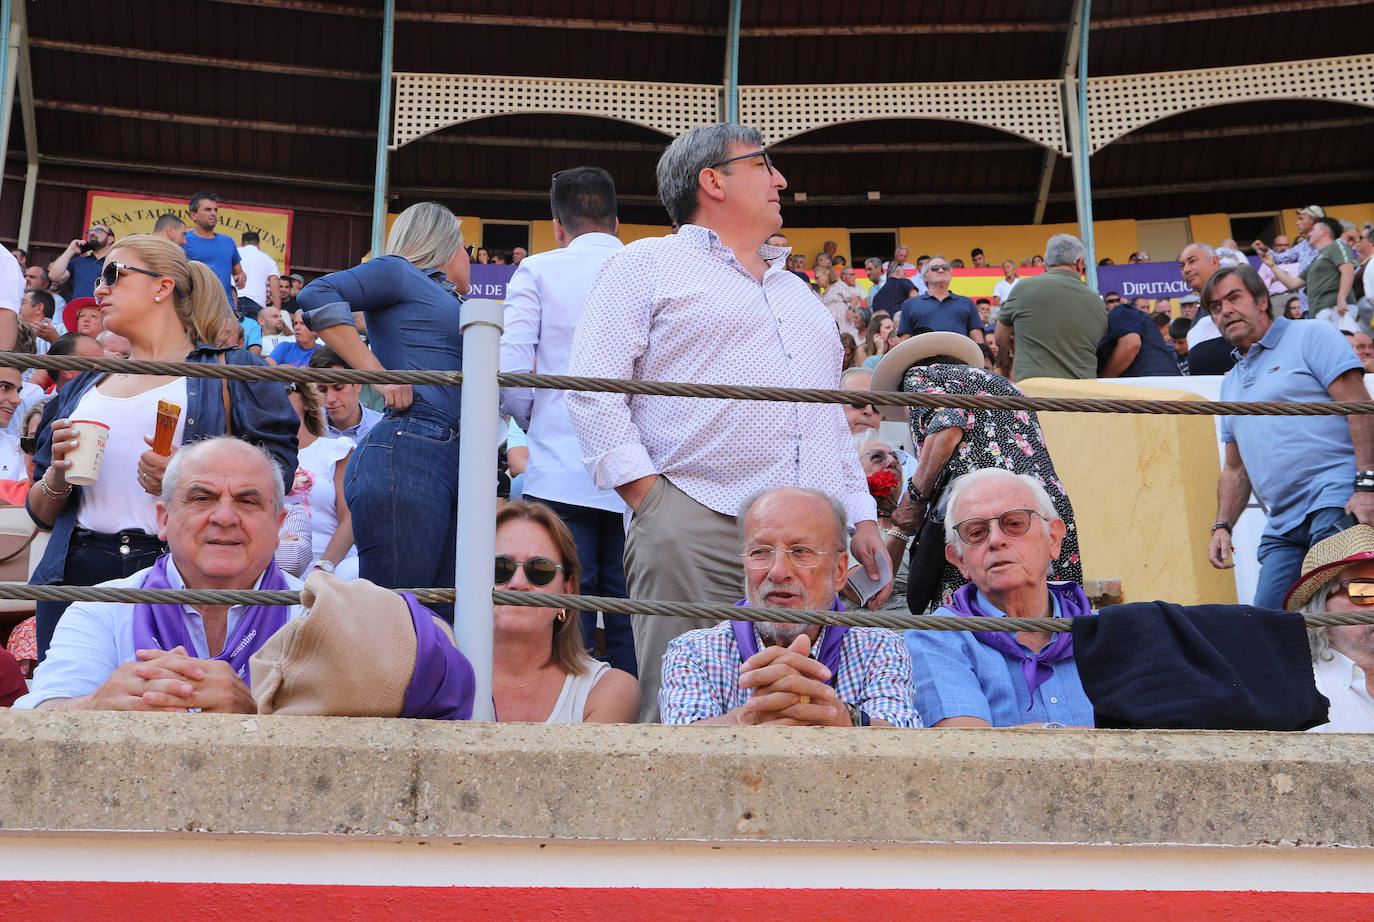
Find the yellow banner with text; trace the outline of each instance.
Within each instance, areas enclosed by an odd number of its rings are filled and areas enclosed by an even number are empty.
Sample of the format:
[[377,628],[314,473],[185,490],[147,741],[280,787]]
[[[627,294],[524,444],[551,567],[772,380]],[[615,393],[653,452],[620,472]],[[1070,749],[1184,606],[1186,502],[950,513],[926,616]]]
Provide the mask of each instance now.
[[[170,212],[181,219],[190,227],[191,221],[187,200],[88,189],[85,228],[99,223],[108,226],[117,240],[130,234],[151,233],[158,218]],[[274,259],[282,273],[289,271],[291,230],[294,212],[290,210],[255,206],[244,206],[221,202],[219,207],[217,232],[227,234],[238,245],[243,232],[253,230],[260,236],[259,248]]]

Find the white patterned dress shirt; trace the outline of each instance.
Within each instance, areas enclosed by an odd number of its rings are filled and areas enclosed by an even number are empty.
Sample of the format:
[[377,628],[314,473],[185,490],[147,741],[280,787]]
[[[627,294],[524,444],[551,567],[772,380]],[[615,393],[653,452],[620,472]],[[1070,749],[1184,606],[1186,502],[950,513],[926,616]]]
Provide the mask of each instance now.
[[[653,381],[810,388],[838,388],[842,352],[831,317],[808,287],[784,267],[790,248],[761,245],[759,252],[770,265],[761,282],[748,272],[712,230],[687,223],[676,235],[634,241],[606,262],[589,295],[574,338],[569,372],[574,375]],[[742,501],[760,490],[790,485],[826,490],[845,506],[851,525],[877,515],[840,405],[624,395],[569,391],[565,398],[588,470],[599,488],[612,488],[654,473],[662,474],[699,503],[724,514],[735,516]]]

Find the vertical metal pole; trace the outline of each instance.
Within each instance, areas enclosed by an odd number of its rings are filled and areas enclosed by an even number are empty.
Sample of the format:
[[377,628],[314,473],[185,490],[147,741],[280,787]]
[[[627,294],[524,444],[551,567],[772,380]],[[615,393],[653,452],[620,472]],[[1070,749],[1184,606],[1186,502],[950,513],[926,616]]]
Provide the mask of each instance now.
[[497,510],[495,452],[497,447],[499,393],[497,379],[500,337],[503,329],[503,307],[499,301],[481,299],[465,301],[459,319],[463,334],[463,369],[456,562],[455,640],[475,671],[476,687],[472,720],[494,720],[492,690],[494,555],[494,521]]
[[725,95],[726,109],[726,122],[739,122],[739,86],[738,82],[739,40],[742,0],[731,0],[727,42],[726,79]]
[[388,162],[388,143],[391,114],[391,96],[395,0],[385,0],[382,28],[382,53],[379,95],[376,158],[373,197],[371,254],[375,259],[384,253],[387,208]]
[[15,42],[17,61],[16,91],[21,113],[27,164],[17,243],[19,247],[25,249],[29,248],[39,164],[36,123],[26,18],[22,4],[14,11],[16,15],[12,29],[20,30]]
[[9,134],[9,127],[17,74],[17,56],[16,49],[11,48],[12,27],[12,0],[0,0],[0,80],[4,81],[0,89],[0,188],[3,184],[3,166],[6,159]]
[[1085,248],[1086,278],[1090,289],[1097,291],[1097,280],[1090,169],[1091,142],[1087,111],[1089,24],[1091,0],[1078,0],[1079,8],[1078,24],[1079,34],[1078,63],[1073,96],[1068,103],[1073,152],[1073,169],[1077,217]]

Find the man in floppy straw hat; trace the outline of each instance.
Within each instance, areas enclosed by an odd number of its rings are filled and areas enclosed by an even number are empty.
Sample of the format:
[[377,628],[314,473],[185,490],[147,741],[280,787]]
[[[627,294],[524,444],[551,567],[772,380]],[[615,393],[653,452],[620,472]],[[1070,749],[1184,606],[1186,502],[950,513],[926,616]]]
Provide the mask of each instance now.
[[[1311,732],[1374,732],[1374,624],[1310,627],[1308,631],[1317,690],[1330,701],[1329,721]],[[1374,613],[1374,528],[1359,524],[1321,540],[1310,549],[1302,562],[1301,575],[1284,598],[1284,608],[1310,614],[1324,611]]]

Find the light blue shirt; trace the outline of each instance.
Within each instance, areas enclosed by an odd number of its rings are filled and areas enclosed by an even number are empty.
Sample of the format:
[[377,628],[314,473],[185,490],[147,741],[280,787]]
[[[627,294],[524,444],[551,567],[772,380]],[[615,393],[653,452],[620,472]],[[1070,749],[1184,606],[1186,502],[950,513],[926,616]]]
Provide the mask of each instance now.
[[[1073,658],[1052,663],[1053,675],[1038,687],[1032,700],[1019,663],[981,642],[969,631],[905,631],[905,643],[912,662],[912,681],[915,704],[926,726],[933,726],[945,718],[961,716],[978,717],[997,727],[1056,721],[1069,726],[1094,726],[1094,709],[1086,696]],[[1005,617],[1004,613],[979,593],[977,602],[990,616]],[[1061,617],[1060,601],[1052,596],[1053,617]],[[937,615],[950,615],[948,608],[936,611]]]
[[331,436],[348,438],[357,446],[381,418],[383,414],[360,403],[361,415],[359,422],[352,426],[344,429],[338,429],[326,419],[327,430]]
[[[92,693],[121,665],[137,659],[133,633],[134,603],[75,602],[66,610],[56,628],[46,658],[36,670],[29,693],[16,701],[13,708],[33,708],[47,700],[75,698]],[[194,650],[191,655],[202,658],[209,657],[204,625],[199,612],[183,605],[183,615]],[[98,584],[102,588],[141,588],[151,567],[127,577]],[[228,609],[226,637],[231,637],[248,606],[236,605]],[[184,579],[170,559],[166,578],[171,589],[186,589]],[[301,580],[283,573],[289,589],[300,590]],[[301,615],[300,605],[290,607],[289,618]],[[261,576],[252,588],[260,588]]]
[[[1220,418],[1221,441],[1237,444],[1253,490],[1269,514],[1265,534],[1282,534],[1300,526],[1308,515],[1318,509],[1344,506],[1353,491],[1355,460],[1349,425],[1346,417],[1262,417],[1238,416]],[[1364,369],[1346,337],[1330,324],[1279,318],[1222,381],[1220,395],[1222,401],[1330,401],[1329,385],[1344,372]]]

